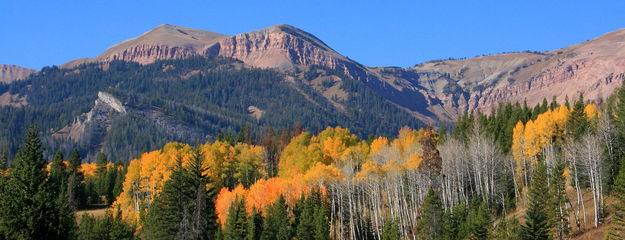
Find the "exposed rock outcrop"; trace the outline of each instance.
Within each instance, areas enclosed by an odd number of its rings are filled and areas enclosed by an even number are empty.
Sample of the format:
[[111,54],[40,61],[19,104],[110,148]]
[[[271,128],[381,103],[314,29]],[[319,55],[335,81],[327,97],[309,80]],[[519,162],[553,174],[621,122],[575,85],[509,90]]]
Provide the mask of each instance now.
[[96,147],[100,145],[114,118],[127,114],[126,109],[120,101],[108,93],[103,92],[99,92],[93,108],[90,111],[79,116],[69,125],[59,130],[57,133],[53,134],[53,137],[69,139],[83,146]]

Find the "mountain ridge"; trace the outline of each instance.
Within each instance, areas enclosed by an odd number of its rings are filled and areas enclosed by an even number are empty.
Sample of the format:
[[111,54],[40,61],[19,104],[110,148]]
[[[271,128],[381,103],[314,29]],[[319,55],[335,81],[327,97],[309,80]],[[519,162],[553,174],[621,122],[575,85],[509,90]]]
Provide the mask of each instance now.
[[563,101],[566,96],[573,97],[583,92],[589,100],[598,100],[610,94],[625,74],[625,29],[610,32],[591,40],[555,50],[542,52],[516,52],[487,55],[466,59],[429,61],[406,68],[365,66],[340,54],[314,35],[287,24],[279,24],[262,29],[230,36],[216,33],[164,24],[135,38],[130,39],[113,46],[94,59],[81,59],[65,64],[70,67],[87,62],[105,62],[115,60],[135,61],[144,64],[160,59],[186,58],[197,55],[210,57],[215,56],[236,58],[249,67],[272,68],[288,72],[299,68],[317,65],[336,70],[349,77],[362,82],[390,101],[425,122],[453,121],[461,115],[480,111],[487,112],[500,103],[526,101],[530,104],[535,104],[545,98]]

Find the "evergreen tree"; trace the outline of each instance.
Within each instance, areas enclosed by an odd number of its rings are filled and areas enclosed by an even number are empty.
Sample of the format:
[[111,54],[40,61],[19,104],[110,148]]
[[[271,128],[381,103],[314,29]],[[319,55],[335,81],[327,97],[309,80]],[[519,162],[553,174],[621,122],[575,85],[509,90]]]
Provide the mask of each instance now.
[[564,164],[561,159],[558,158],[557,162],[553,168],[550,178],[549,197],[550,195],[549,209],[551,209],[552,215],[551,225],[554,226],[555,234],[559,239],[563,239],[568,233],[569,229],[569,220],[568,211],[566,205],[568,202],[568,198],[566,194],[566,180],[564,174]]
[[290,240],[292,237],[288,214],[285,200],[283,196],[280,196],[278,200],[267,210],[267,216],[264,221],[263,226],[263,231],[261,235],[261,240]]
[[117,195],[114,194],[114,190],[116,182],[116,179],[118,175],[118,170],[117,166],[114,165],[112,168],[107,170],[106,175],[104,180],[104,184],[106,189],[105,192],[105,196],[107,200],[107,204],[112,204],[115,200]]
[[522,239],[533,240],[545,240],[550,239],[551,225],[550,227],[549,215],[547,207],[548,197],[546,193],[548,192],[546,167],[543,161],[538,161],[533,172],[529,192],[529,205],[525,216],[526,222],[522,229]]
[[144,233],[148,239],[173,239],[179,236],[183,236],[187,239],[203,239],[214,235],[216,229],[214,208],[208,203],[212,203],[215,195],[215,187],[209,176],[205,174],[207,169],[202,163],[204,157],[199,149],[194,148],[192,156],[187,167],[183,167],[181,158],[177,159],[177,164],[169,178],[165,183],[162,191],[148,208],[146,218],[144,224]]
[[329,240],[330,238],[330,225],[329,220],[328,211],[325,205],[320,200],[320,204],[318,204],[316,210],[314,218],[314,239],[317,240]]
[[84,180],[84,176],[81,170],[80,171],[82,161],[78,151],[75,148],[71,153],[68,160],[68,170],[67,193],[69,202],[71,206],[75,208],[79,208],[83,207],[86,199],[85,192]]
[[247,228],[247,232],[246,230],[247,235],[245,239],[248,240],[260,240],[261,235],[263,230],[263,220],[261,215],[254,207],[251,214],[248,219]]
[[[612,210],[613,214],[612,219],[612,225],[609,230],[606,236],[606,239],[614,240],[619,239],[625,239],[625,164],[621,163],[619,172],[614,182],[612,190],[612,194],[617,201],[612,205]],[[625,159],[620,160],[624,161]]]
[[64,157],[62,153],[59,151],[60,152],[56,152],[50,167],[50,181],[52,182],[57,186],[55,186],[58,190],[64,194],[66,194],[67,180],[67,172],[65,164],[63,162]]
[[77,240],[90,240],[94,239],[103,240],[127,240],[134,239],[134,228],[125,223],[121,218],[119,213],[115,218],[108,210],[104,216],[100,217],[95,217],[85,213],[82,215],[77,233]]
[[36,126],[27,131],[24,143],[16,155],[14,162],[14,166],[9,173],[5,183],[0,190],[0,226],[0,238],[9,239],[69,239],[73,235],[75,222],[73,213],[65,197],[61,196],[48,177],[46,169],[46,161],[43,156],[43,150]]
[[115,169],[120,169],[118,168],[122,167],[122,171],[117,171],[115,172],[116,174],[114,182],[114,186],[112,188],[112,194],[114,198],[115,198],[120,195],[123,190],[123,184],[127,170],[127,167],[125,166],[118,160],[115,164]]
[[384,224],[383,229],[381,240],[396,240],[401,238],[399,227],[397,222],[398,221],[394,219],[389,221],[388,221]]
[[96,158],[96,167],[94,175],[95,179],[96,191],[99,196],[108,196],[109,186],[110,185],[107,180],[107,164],[108,162],[106,158],[106,155],[102,153],[98,153],[97,157]]
[[590,124],[584,112],[585,105],[582,93],[580,94],[580,98],[575,102],[572,110],[567,120],[566,127],[567,133],[574,138],[572,139],[578,140],[582,135],[588,131]]
[[443,222],[443,206],[441,201],[439,197],[432,188],[430,188],[423,201],[420,218],[417,223],[419,230],[418,234],[420,239],[425,240],[432,240],[439,239],[442,235],[443,228],[441,223]]
[[298,212],[296,215],[297,224],[296,226],[296,235],[297,239],[308,240],[313,239],[314,231],[315,227],[314,223],[315,207],[311,197],[305,198],[304,199],[303,195],[301,199],[296,206],[296,211]]
[[238,199],[238,196],[233,202],[230,207],[228,213],[228,217],[224,229],[224,236],[226,239],[237,240],[244,240],[247,236],[247,222],[245,210],[245,203],[244,199]]
[[0,153],[0,171],[6,170],[7,168],[8,162],[7,157],[5,153]]
[[492,239],[497,240],[503,240],[520,239],[521,237],[521,226],[517,219],[516,218],[512,218],[508,220],[504,218],[505,219],[501,219],[495,228],[492,238]]
[[492,223],[492,218],[490,210],[487,205],[483,202],[473,207],[466,220],[469,228],[469,233],[470,232],[469,236],[474,239],[488,239],[490,235],[490,227]]
[[463,204],[459,204],[454,207],[452,211],[445,213],[443,219],[443,233],[440,239],[449,240],[464,239],[468,234],[468,230],[463,230],[461,229],[464,224],[466,220],[467,214],[466,206]]

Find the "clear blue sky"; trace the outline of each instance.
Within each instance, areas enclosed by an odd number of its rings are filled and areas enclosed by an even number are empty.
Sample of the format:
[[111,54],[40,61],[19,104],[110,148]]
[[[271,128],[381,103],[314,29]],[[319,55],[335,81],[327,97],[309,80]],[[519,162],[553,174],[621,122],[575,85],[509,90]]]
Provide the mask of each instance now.
[[200,1],[122,0],[95,1],[0,0],[0,64],[15,64],[37,69],[47,65],[58,65],[77,58],[96,56],[111,45],[140,34],[164,23],[213,31],[231,35],[267,27],[275,24],[286,23],[314,34],[340,53],[369,66],[409,66],[432,59],[471,57],[478,55],[512,51],[535,50],[539,51],[552,50],[588,40],[605,33],[625,27],[625,1],[576,1],[527,0],[471,1],[416,1],[356,1],[322,0],[309,1],[299,0],[281,1],[265,0],[261,1],[207,0]]

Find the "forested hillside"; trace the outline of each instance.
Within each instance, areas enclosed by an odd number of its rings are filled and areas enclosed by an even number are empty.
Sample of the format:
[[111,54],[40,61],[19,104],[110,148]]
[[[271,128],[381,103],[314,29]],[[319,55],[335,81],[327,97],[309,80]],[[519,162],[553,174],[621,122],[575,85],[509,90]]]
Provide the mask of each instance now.
[[[458,239],[568,239],[587,236],[625,239],[623,228],[625,210],[625,117],[625,90],[621,89],[604,102],[587,102],[582,96],[562,103],[546,101],[532,108],[524,104],[502,104],[489,115],[464,116],[451,128],[401,128],[396,137],[363,138],[343,127],[328,127],[318,132],[305,131],[298,127],[288,128],[258,137],[243,133],[233,137],[220,133],[218,139],[195,145],[173,142],[163,145],[161,149],[144,153],[127,163],[111,161],[104,153],[98,155],[96,164],[83,164],[78,151],[72,151],[66,159],[60,151],[46,164],[37,128],[29,130],[22,147],[0,179],[0,211],[7,213],[0,217],[0,232],[5,239],[31,238],[41,231],[65,238],[92,239]],[[100,204],[109,206],[106,215],[97,217],[85,214],[75,226],[71,212]],[[17,209],[37,209],[25,214]],[[25,186],[29,191],[14,191]]]
[[[316,132],[328,126],[344,126],[362,137],[378,135],[392,136],[403,126],[418,127],[422,126],[421,122],[376,94],[362,83],[346,77],[337,72],[321,67],[302,68],[286,73],[247,67],[237,60],[217,57],[213,58],[196,57],[182,60],[163,60],[147,65],[118,61],[102,64],[86,64],[71,69],[47,67],[25,80],[5,85],[0,84],[0,94],[7,94],[21,100],[20,104],[0,104],[0,151],[14,157],[23,133],[33,123],[37,123],[42,131],[42,137],[47,147],[46,156],[50,156],[57,150],[67,153],[75,147],[90,161],[94,161],[97,153],[102,152],[111,158],[127,161],[142,152],[156,149],[170,141],[194,143],[215,139],[219,133],[236,135],[239,131],[245,130],[256,136],[300,123],[305,130]],[[110,102],[119,102],[121,106],[112,106]]]

